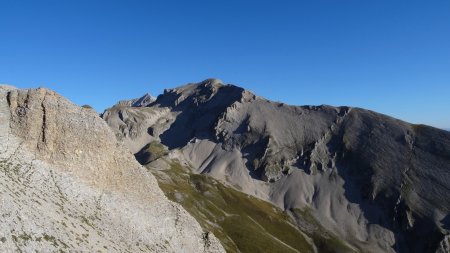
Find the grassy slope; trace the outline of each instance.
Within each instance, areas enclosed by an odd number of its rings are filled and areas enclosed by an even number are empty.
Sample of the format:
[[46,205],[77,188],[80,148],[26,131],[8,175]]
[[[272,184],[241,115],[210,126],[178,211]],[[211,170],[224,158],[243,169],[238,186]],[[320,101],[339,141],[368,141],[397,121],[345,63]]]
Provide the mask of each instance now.
[[156,141],[153,141],[147,145],[140,151],[135,155],[136,159],[142,164],[146,164],[156,160],[166,155],[167,155],[167,151],[164,146],[160,143]]
[[[168,170],[152,170],[157,178],[161,188],[170,199],[179,203],[193,216],[197,219],[204,229],[213,233],[221,241],[227,252],[314,252],[313,248],[304,235],[296,226],[294,221],[287,213],[271,204],[228,187],[206,175],[191,174],[189,169],[182,166],[178,163],[172,162]],[[352,252],[346,246],[334,237],[322,237],[316,232],[307,233],[318,247],[319,252]],[[292,212],[296,215],[300,215],[300,212]]]
[[314,217],[311,213],[311,210],[307,209],[302,210],[298,209],[289,210],[297,221],[298,224],[307,224],[308,230],[307,234],[313,239],[315,245],[319,250],[320,253],[337,253],[356,252],[360,250],[351,248],[351,247],[336,236],[328,231],[323,227],[320,224]]

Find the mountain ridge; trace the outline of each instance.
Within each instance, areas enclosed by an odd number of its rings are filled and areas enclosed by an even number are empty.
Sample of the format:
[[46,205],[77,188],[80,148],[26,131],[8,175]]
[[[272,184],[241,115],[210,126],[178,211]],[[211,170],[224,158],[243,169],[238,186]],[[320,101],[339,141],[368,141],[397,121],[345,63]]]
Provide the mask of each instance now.
[[[217,87],[224,86],[233,86],[242,89],[246,92],[254,96],[277,104],[295,107],[319,107],[348,108],[352,108],[364,110],[373,112],[390,118],[414,125],[422,125],[442,130],[450,131],[450,128],[444,128],[431,125],[424,123],[412,123],[407,120],[401,119],[394,116],[386,113],[382,113],[372,109],[368,109],[363,107],[357,106],[342,105],[320,104],[290,104],[282,101],[276,100],[271,100],[258,95],[252,91],[239,86],[234,84],[224,84],[221,79],[213,78],[209,78],[197,83],[193,82],[178,86],[174,88],[168,88],[164,89],[162,94],[157,95],[156,97],[147,92],[142,96],[137,97],[133,99],[119,101],[118,104],[123,102],[136,101],[144,98],[148,96],[152,98],[152,102],[156,101],[159,96],[163,96],[168,93],[172,92],[176,93],[177,91],[179,92],[187,86],[193,87],[198,86],[207,86],[213,84]],[[150,102],[146,105],[133,105],[133,107],[147,106],[151,104]],[[106,108],[104,111],[108,110],[110,108]],[[101,115],[104,113],[100,113]]]
[[372,111],[354,107],[312,106],[293,106],[270,101],[240,87],[226,84],[216,78],[167,90],[156,98],[148,94],[136,99],[120,101],[100,116],[87,106],[79,107],[52,91],[45,89],[19,89],[9,86],[0,86],[0,194],[3,204],[0,208],[4,220],[0,236],[0,248],[7,251],[56,250],[158,251],[223,252],[223,247],[230,252],[251,252],[269,250],[275,252],[418,252],[443,253],[450,251],[450,133],[430,126],[412,124]]
[[[223,85],[219,80],[210,79],[167,90],[145,108],[110,108],[102,116],[114,130],[119,139],[123,139],[136,154],[140,151],[145,153],[144,146],[153,141],[160,142],[171,150],[178,150],[182,153],[172,156],[191,165],[194,172],[208,175],[234,186],[244,192],[269,201],[286,210],[312,208],[317,219],[321,221],[323,226],[337,233],[347,241],[374,252],[435,252],[448,234],[446,227],[450,205],[445,181],[449,179],[449,133],[429,126],[415,125],[371,111],[353,107],[311,106],[292,106],[264,99],[234,85]],[[419,241],[420,234],[428,234],[429,241]],[[150,161],[140,160],[144,164]],[[430,211],[430,206],[436,209]]]

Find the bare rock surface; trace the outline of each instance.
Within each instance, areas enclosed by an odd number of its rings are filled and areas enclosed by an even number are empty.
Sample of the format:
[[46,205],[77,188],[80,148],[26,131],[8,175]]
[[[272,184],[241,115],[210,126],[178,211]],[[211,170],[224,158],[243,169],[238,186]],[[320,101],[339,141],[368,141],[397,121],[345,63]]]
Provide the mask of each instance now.
[[143,96],[138,98],[137,98],[129,100],[124,100],[120,101],[115,105],[119,106],[123,106],[140,107],[144,107],[150,104],[156,100],[157,99],[148,93]]
[[50,90],[44,89],[18,89],[8,86],[0,86],[0,212],[2,221],[0,225],[0,252],[54,252],[61,251],[75,252],[223,252],[223,248],[213,235],[206,237],[199,224],[179,205],[168,200],[160,190],[153,175],[140,165],[124,145],[116,140],[114,134],[105,122],[93,111],[75,105]]
[[[289,212],[297,210],[311,210],[312,215],[326,228],[362,252],[448,252],[448,239],[450,224],[450,132],[423,125],[414,125],[380,114],[359,108],[322,106],[292,106],[263,99],[237,86],[223,84],[220,80],[209,79],[202,82],[167,90],[153,102],[143,107],[115,106],[106,111],[103,116],[119,138],[135,153],[143,153],[150,142],[160,142],[168,148],[173,157],[188,164],[198,173],[206,173],[244,192],[271,202]],[[305,220],[298,216],[298,225],[304,228]]]

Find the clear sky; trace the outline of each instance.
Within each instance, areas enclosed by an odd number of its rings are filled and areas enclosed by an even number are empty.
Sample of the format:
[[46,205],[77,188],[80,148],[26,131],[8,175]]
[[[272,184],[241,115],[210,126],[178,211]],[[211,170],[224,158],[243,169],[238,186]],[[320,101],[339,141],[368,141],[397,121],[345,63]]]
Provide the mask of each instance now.
[[450,128],[450,0],[340,0],[278,1],[210,0],[206,1],[140,0],[42,0],[38,1],[0,0],[0,82],[22,87],[49,87],[79,104],[90,104],[100,111],[121,99],[137,97],[147,92],[157,95],[165,89],[213,77],[241,86],[270,99],[298,105],[309,104],[348,105],[367,108],[415,123],[424,123],[443,128]]

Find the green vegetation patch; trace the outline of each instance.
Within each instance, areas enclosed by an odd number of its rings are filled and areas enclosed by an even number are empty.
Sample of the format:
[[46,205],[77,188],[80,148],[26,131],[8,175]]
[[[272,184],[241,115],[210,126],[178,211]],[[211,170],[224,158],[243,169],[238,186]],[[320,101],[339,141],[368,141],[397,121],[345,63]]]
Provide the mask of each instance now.
[[144,148],[135,155],[137,160],[142,164],[147,164],[160,158],[166,155],[167,155],[168,152],[164,145],[156,141],[153,141],[145,146]]
[[296,219],[300,221],[300,223],[307,224],[309,228],[307,233],[313,240],[319,252],[324,253],[337,253],[358,252],[348,246],[345,242],[341,240],[335,235],[328,231],[324,228],[320,224],[315,218],[312,214],[310,209],[302,209],[304,210],[296,209],[290,209],[290,211]]
[[211,231],[217,237],[228,252],[313,252],[313,248],[300,231],[296,227],[288,214],[271,204],[228,187],[206,175],[192,174],[185,168],[177,162],[172,162],[169,170],[155,172],[161,188],[170,199],[180,203],[202,226],[207,231]]

